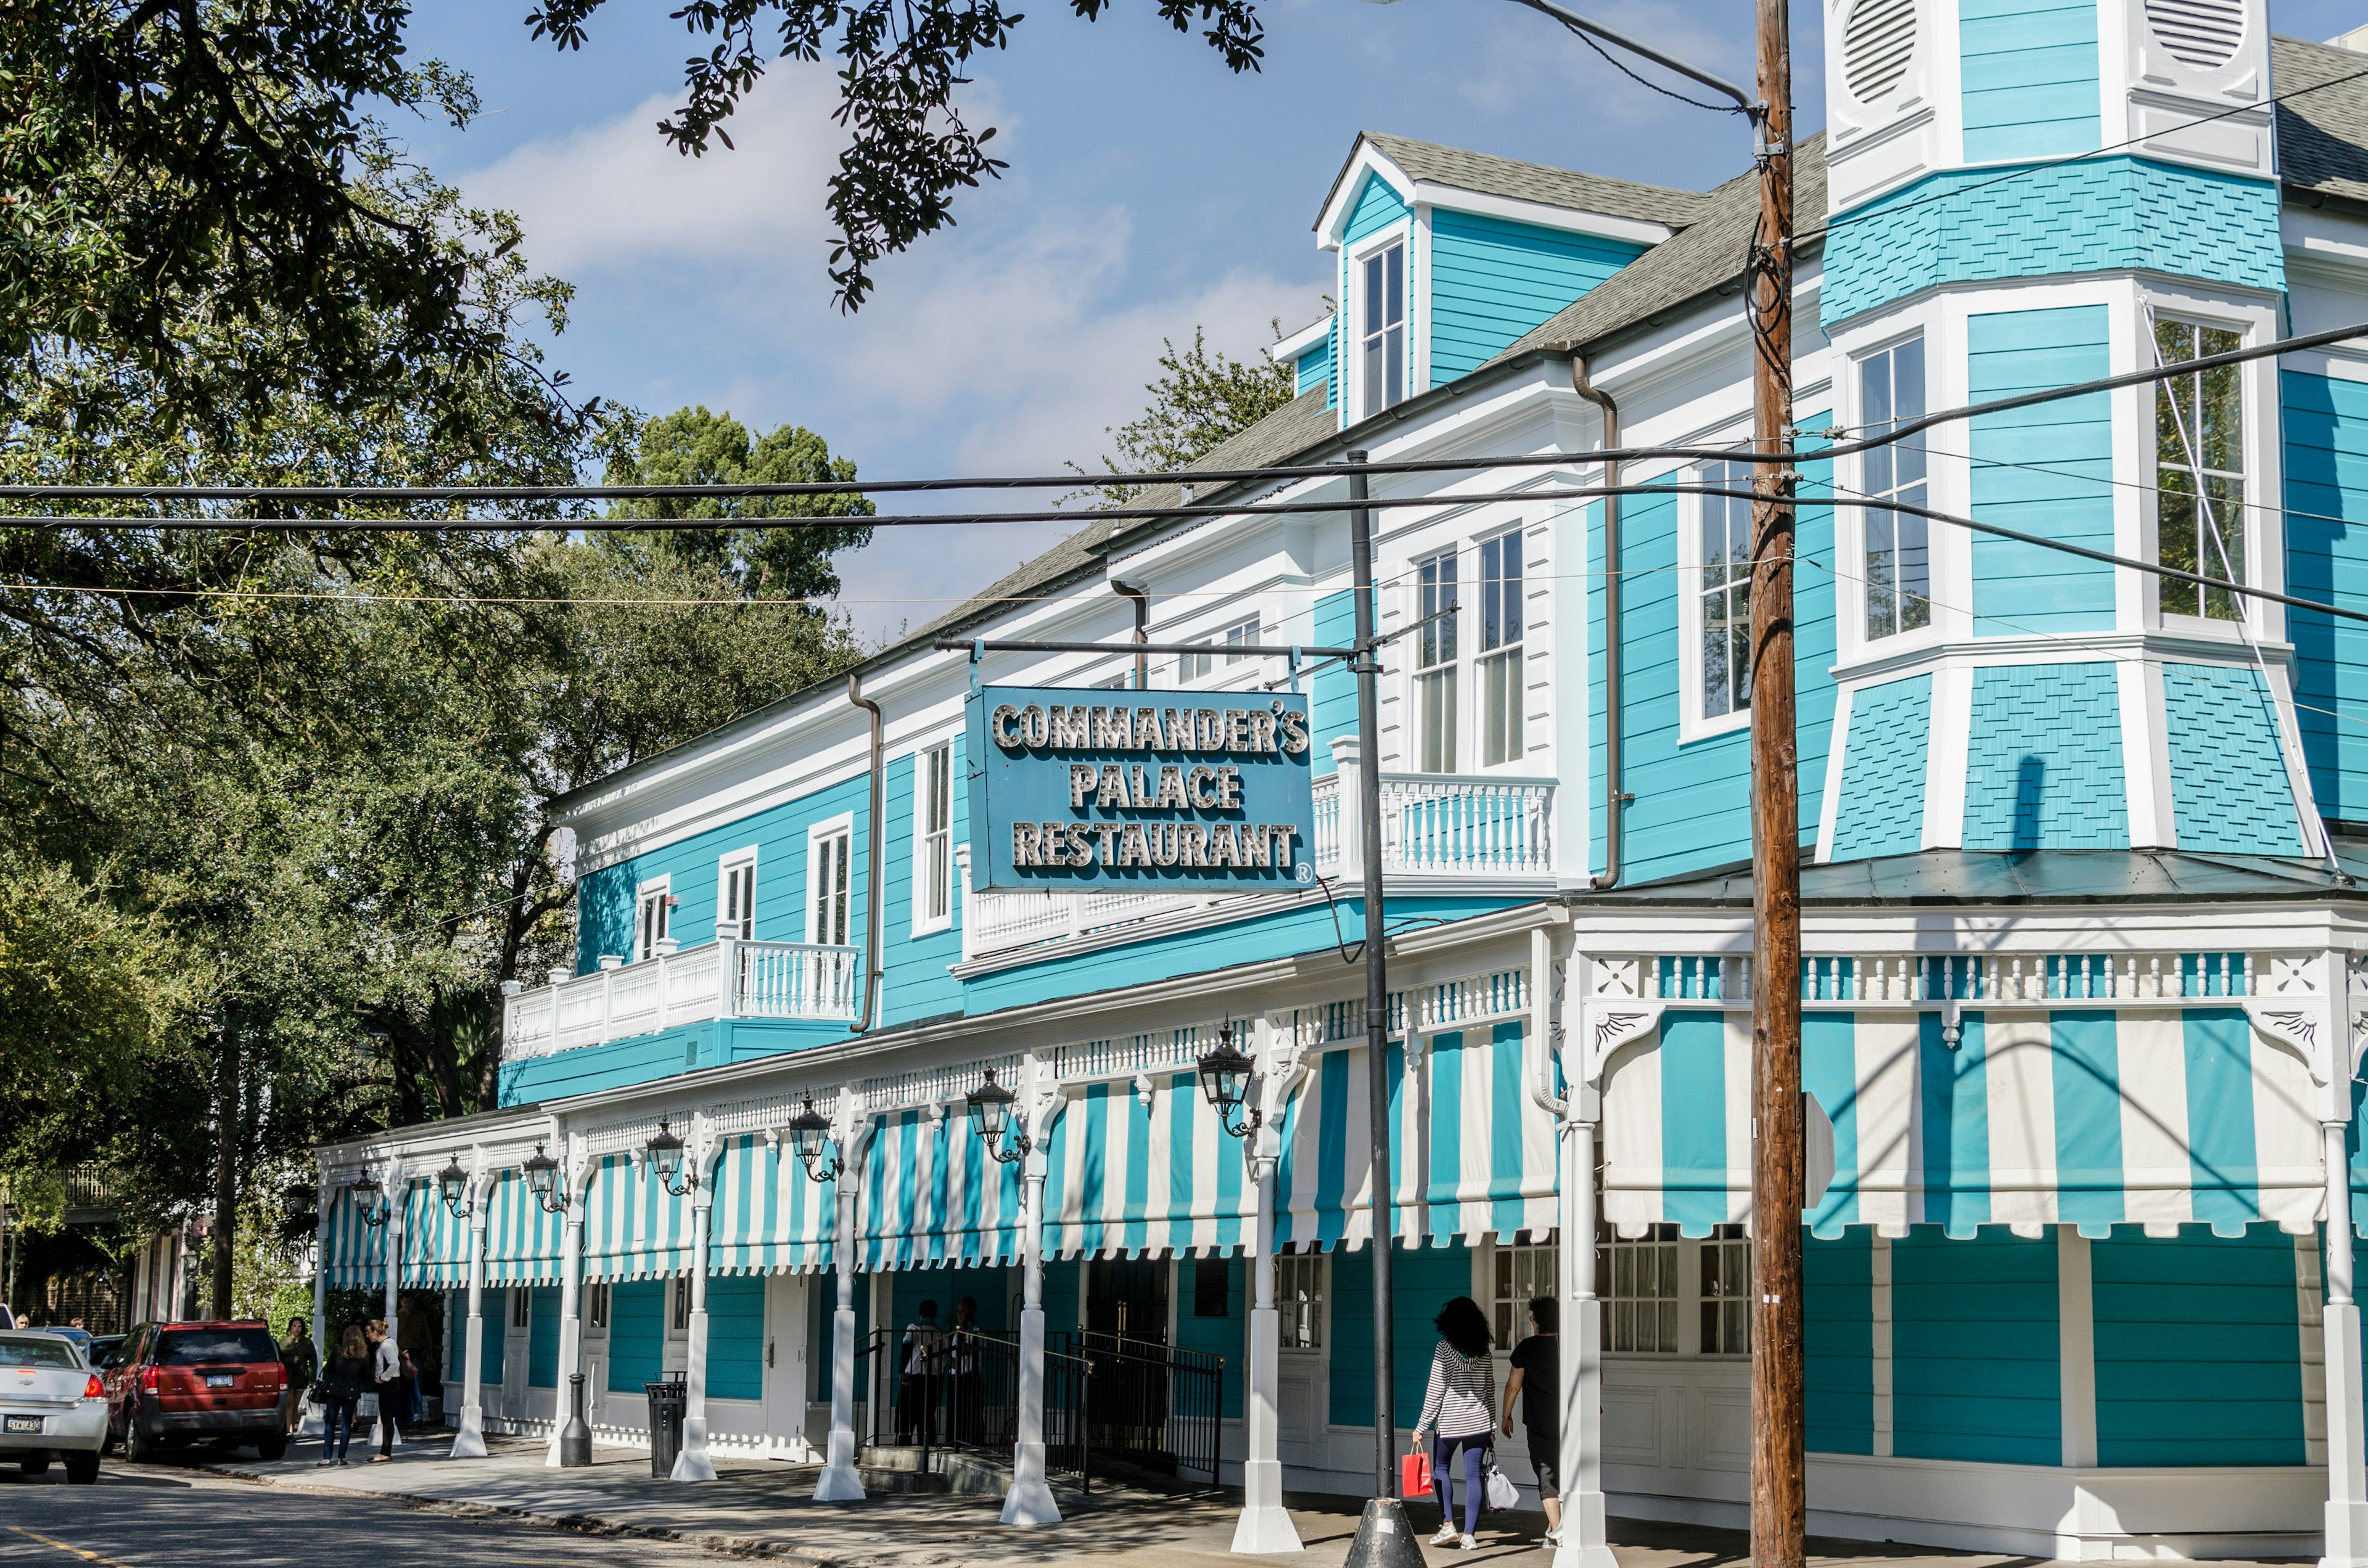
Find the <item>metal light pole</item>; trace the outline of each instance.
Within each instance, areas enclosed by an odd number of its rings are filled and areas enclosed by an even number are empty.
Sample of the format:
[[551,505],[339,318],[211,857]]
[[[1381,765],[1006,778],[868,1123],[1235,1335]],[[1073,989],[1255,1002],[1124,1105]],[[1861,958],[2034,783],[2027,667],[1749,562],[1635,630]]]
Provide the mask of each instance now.
[[[1363,767],[1360,769],[1364,918],[1365,1016],[1372,1142],[1371,1203],[1374,1353],[1374,1412],[1376,1434],[1375,1498],[1396,1497],[1393,1373],[1391,1155],[1387,1041],[1387,991],[1383,852],[1379,782],[1378,651],[1375,645],[1371,509],[1352,505],[1350,525],[1358,712]],[[1354,504],[1368,499],[1367,451],[1348,452],[1349,496]]]

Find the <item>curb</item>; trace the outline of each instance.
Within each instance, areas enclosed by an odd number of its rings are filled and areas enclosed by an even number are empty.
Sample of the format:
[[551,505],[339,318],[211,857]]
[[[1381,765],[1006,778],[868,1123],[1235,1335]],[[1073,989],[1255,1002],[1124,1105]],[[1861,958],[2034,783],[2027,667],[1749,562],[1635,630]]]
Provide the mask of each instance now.
[[374,1500],[462,1518],[501,1518],[580,1533],[668,1541],[723,1553],[800,1564],[803,1568],[861,1568],[860,1562],[815,1555],[765,1539],[635,1524],[581,1514],[557,1515],[509,1505],[466,1502],[403,1492],[370,1491],[315,1485],[234,1464],[199,1464],[194,1469],[227,1478],[319,1496]]

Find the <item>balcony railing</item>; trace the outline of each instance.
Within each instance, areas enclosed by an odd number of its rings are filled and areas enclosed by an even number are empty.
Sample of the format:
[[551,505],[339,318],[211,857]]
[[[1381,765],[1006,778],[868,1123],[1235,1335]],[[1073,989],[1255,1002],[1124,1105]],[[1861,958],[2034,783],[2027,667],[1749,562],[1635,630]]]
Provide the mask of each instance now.
[[723,938],[686,949],[661,952],[631,966],[610,957],[595,973],[568,977],[556,970],[549,985],[527,990],[514,982],[505,1007],[504,1058],[512,1062],[718,1017],[850,1020],[856,1017],[861,976],[858,948]]
[[[1456,885],[1551,888],[1554,875],[1553,824],[1556,781],[1486,775],[1383,774],[1380,781],[1383,875],[1432,891],[1453,891]],[[1272,895],[1119,889],[1076,893],[1027,891],[976,892],[966,895],[963,924],[965,960],[1104,935],[1159,919],[1236,907],[1243,915],[1257,912]],[[1314,782],[1314,859],[1320,877],[1354,885],[1363,877],[1359,761],[1352,744],[1334,742],[1338,773]]]

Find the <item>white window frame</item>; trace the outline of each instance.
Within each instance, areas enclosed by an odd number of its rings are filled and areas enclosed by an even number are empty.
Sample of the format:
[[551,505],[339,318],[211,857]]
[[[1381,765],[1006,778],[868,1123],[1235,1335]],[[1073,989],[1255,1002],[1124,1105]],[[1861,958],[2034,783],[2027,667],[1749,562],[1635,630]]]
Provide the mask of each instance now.
[[1228,667],[1255,662],[1257,655],[1236,652],[1240,647],[1258,645],[1263,623],[1262,616],[1255,611],[1222,629],[1216,635],[1214,641],[1224,653],[1222,664]]
[[[1276,1257],[1276,1301],[1278,1320],[1281,1327],[1281,1350],[1315,1355],[1323,1352],[1328,1343],[1330,1284],[1328,1264],[1323,1252],[1279,1253]],[[1292,1295],[1304,1275],[1313,1289],[1312,1312],[1303,1313]],[[1309,1341],[1299,1340],[1297,1324],[1304,1317],[1313,1319],[1308,1324]]]
[[[1701,663],[1702,574],[1702,528],[1706,498],[1699,494],[1680,494],[1678,548],[1679,573],[1679,739],[1680,744],[1748,729],[1751,710],[1746,706],[1714,717],[1702,716],[1705,691]],[[1700,483],[1705,467],[1700,463],[1654,477]],[[1644,483],[1622,474],[1624,483]]]
[[668,1276],[667,1302],[665,1339],[670,1343],[688,1340],[690,1312],[691,1278],[686,1273]]
[[[2276,408],[2274,387],[2265,381],[2279,361],[2268,360],[2237,366],[2245,507],[2237,566],[2241,585],[2284,592],[2282,515],[2262,499],[2283,493],[2283,474],[2264,429],[2264,411]],[[2159,321],[2232,333],[2246,348],[2276,333],[2275,322],[2235,303],[2141,291],[2135,334],[2140,368],[2155,366],[2155,324]],[[2284,635],[2283,610],[2254,598],[2237,597],[2237,617],[2219,618],[2164,609],[2163,580],[2147,574],[2144,582],[2146,619],[2153,626],[2182,635],[2236,642],[2247,631],[2256,640],[2279,640]],[[2161,562],[2161,513],[2156,480],[2158,426],[2155,388],[2149,385],[2139,399],[2144,558]],[[2203,554],[2199,507],[2199,555]]]
[[[910,930],[916,937],[946,930],[952,926],[952,912],[959,894],[959,871],[953,853],[954,793],[956,787],[953,742],[950,739],[916,749],[913,756],[911,896],[910,901]],[[928,826],[928,792],[933,758],[944,757],[945,816],[943,828],[933,833]],[[942,852],[945,881],[945,908],[939,912],[929,909],[929,873],[933,854]]]
[[[1943,526],[1927,521],[1926,534],[1928,625],[1872,638],[1868,629],[1868,594],[1872,581],[1869,560],[1869,525],[1875,514],[1863,506],[1839,508],[1848,514],[1846,547],[1853,576],[1838,593],[1856,613],[1838,603],[1838,648],[1868,657],[1886,658],[1923,648],[1944,638],[1944,608],[1952,598],[1943,571]],[[1864,399],[1862,366],[1911,342],[1921,341],[1924,365],[1924,406],[1928,413],[1939,406],[1934,400],[1941,379],[1935,335],[1927,323],[1918,321],[1902,324],[1862,347],[1854,346],[1844,359],[1847,384],[1836,400],[1848,409],[1847,419],[1853,436],[1864,432],[1871,416]],[[1937,469],[1951,449],[1963,450],[1963,445],[1919,437],[1927,443],[1923,506],[1939,508]],[[1868,454],[1853,458],[1852,487],[1860,494],[1871,494]]]
[[[1515,772],[1525,767],[1531,735],[1528,693],[1527,597],[1530,583],[1526,524],[1515,521],[1474,535],[1470,550],[1473,563],[1467,581],[1459,581],[1459,600],[1468,591],[1475,599],[1461,611],[1469,645],[1465,656],[1471,685],[1463,726],[1469,744],[1464,771],[1475,773]],[[1489,764],[1486,753],[1487,710],[1485,701],[1488,665],[1498,662],[1509,667],[1518,740],[1504,759]],[[1485,551],[1492,544],[1513,552],[1519,577],[1509,604],[1498,608],[1510,620],[1508,638],[1494,649],[1484,649],[1488,580],[1482,574]]]
[[[1472,664],[1466,631],[1470,607],[1463,603],[1468,548],[1459,540],[1450,540],[1409,556],[1405,574],[1407,609],[1406,676],[1407,707],[1405,733],[1407,750],[1401,765],[1419,773],[1458,774],[1468,770],[1463,766],[1471,756],[1468,705],[1463,687]],[[1430,768],[1429,746],[1432,732],[1425,706],[1425,684],[1441,671],[1453,711],[1446,729],[1448,767]],[[1423,583],[1424,570],[1441,559],[1453,562],[1455,611],[1452,619],[1426,625],[1425,594],[1435,591]],[[1427,646],[1442,625],[1454,642],[1450,659],[1425,664]]]
[[735,939],[755,939],[757,935],[754,915],[754,903],[757,888],[758,847],[753,845],[722,854],[718,862],[716,920],[719,930],[727,920],[734,918],[728,912],[733,903],[735,876],[739,878],[747,907],[739,912],[737,927],[732,934]]
[[[802,889],[805,940],[808,945],[852,946],[856,929],[852,919],[856,884],[852,873],[853,814],[850,811],[809,826],[806,835],[806,853]],[[823,868],[822,845],[831,839],[843,840],[845,898],[843,943],[828,943],[815,918],[819,902],[817,874]]]
[[531,1324],[531,1289],[524,1286],[507,1287],[505,1292],[508,1297],[507,1326],[510,1330],[529,1331]]
[[1219,664],[1213,642],[1202,642],[1192,644],[1199,652],[1177,654],[1175,679],[1179,687],[1195,687],[1211,679]]
[[[634,925],[631,944],[632,962],[644,962],[656,956],[655,942],[670,937],[673,903],[669,873],[641,881],[636,888]],[[656,907],[656,926],[654,932],[647,928],[648,914],[653,899]]]
[[583,1319],[586,1335],[605,1336],[609,1326],[610,1306],[610,1282],[606,1280],[586,1281],[584,1287]]
[[1398,220],[1343,250],[1343,293],[1349,308],[1342,313],[1339,338],[1341,359],[1335,369],[1341,380],[1341,403],[1352,424],[1395,405],[1366,406],[1362,372],[1365,305],[1365,262],[1396,244],[1405,247],[1404,278],[1405,385],[1400,403],[1412,399],[1424,390],[1427,355],[1420,351],[1424,339],[1418,301],[1422,292],[1417,281],[1426,247],[1418,244],[1416,225],[1410,216]]

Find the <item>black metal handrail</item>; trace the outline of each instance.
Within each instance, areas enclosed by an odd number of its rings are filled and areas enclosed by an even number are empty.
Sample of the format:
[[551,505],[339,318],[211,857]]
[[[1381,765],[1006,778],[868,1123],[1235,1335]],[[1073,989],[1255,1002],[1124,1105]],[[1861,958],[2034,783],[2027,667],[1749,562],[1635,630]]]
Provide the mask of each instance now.
[[[871,1444],[919,1449],[922,1471],[932,1470],[934,1453],[970,1452],[999,1458],[1009,1457],[1018,1439],[1019,1341],[1016,1335],[974,1329],[948,1329],[921,1339],[875,1329],[871,1347],[873,1400],[869,1412]],[[1043,1423],[1048,1471],[1076,1476],[1081,1491],[1090,1494],[1094,1430],[1091,1414],[1092,1369],[1086,1358],[1048,1346],[1044,1358]]]
[[1097,1386],[1089,1427],[1092,1445],[1135,1466],[1185,1478],[1217,1483],[1221,1435],[1224,1357],[1105,1331],[1083,1330],[1064,1334],[1061,1338],[1087,1366]]

